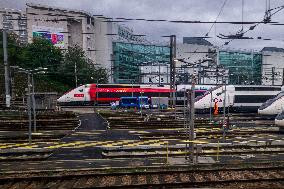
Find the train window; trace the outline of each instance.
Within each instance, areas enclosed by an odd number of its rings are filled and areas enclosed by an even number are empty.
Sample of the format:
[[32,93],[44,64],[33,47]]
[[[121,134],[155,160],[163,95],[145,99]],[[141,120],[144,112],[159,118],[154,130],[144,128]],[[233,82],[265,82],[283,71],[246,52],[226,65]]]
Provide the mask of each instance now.
[[281,88],[279,87],[253,87],[249,86],[251,87],[235,87],[235,91],[281,91]]
[[205,94],[205,92],[197,92],[196,90],[195,95],[195,97],[201,96]]
[[278,99],[284,96],[284,92],[280,92],[275,98],[276,99]]
[[99,85],[99,88],[140,88],[140,86],[138,85],[133,85],[132,87],[132,84],[127,84],[129,85],[126,84],[124,85]]
[[266,101],[271,98],[273,97],[270,95],[236,95],[235,98],[235,103],[262,103]]

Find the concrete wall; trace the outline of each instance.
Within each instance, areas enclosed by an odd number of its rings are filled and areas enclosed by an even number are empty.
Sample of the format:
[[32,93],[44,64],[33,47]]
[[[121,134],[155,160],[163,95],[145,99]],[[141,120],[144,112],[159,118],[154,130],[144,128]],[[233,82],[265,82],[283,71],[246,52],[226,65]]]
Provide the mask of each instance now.
[[159,78],[161,84],[165,84],[169,83],[169,79],[170,79],[169,75],[170,71],[169,65],[167,65],[163,64],[159,66],[159,64],[153,64],[155,65],[140,66],[139,68],[141,75],[141,83],[149,84],[153,83],[154,84],[159,84]]
[[[133,31],[130,29],[126,27],[113,22],[111,22],[111,20],[104,18],[95,18],[95,37],[94,35],[95,42],[96,56],[95,60],[97,65],[108,70],[109,76],[109,82],[113,84],[113,57],[112,59],[113,53],[113,42],[115,41],[132,42],[144,42],[146,41],[142,38],[144,37],[134,36],[130,36],[133,35]],[[129,35],[121,35],[121,33],[126,33]],[[124,31],[120,33],[119,31]],[[108,21],[110,22],[105,22]]]
[[78,45],[78,46],[82,47],[83,45],[83,40],[82,27],[82,23],[83,22],[79,21],[70,20],[69,22],[68,20],[67,29],[68,27],[67,31],[69,32],[68,37],[69,45],[72,46]]
[[[25,11],[17,10],[14,9],[0,8],[0,29],[4,29],[3,28],[4,25],[6,30],[7,28],[9,32],[12,32],[18,35],[21,43],[27,43],[28,38],[27,37],[27,24]],[[8,28],[5,27],[9,26],[8,27]]]
[[[33,32],[42,31],[61,33],[62,33],[64,37],[64,45],[60,48],[64,49],[67,49],[69,45],[68,35],[67,20],[67,16],[63,15],[62,14],[61,12],[57,11],[44,10],[40,9],[27,7],[26,12],[27,12],[28,26],[28,42],[31,43],[33,39]],[[52,14],[58,14],[63,16],[48,16]],[[60,20],[61,21],[56,21],[56,20]]]
[[209,49],[213,50],[216,49],[212,46],[208,46],[193,44],[177,44],[176,57],[176,58],[180,59],[184,59],[187,63],[188,62],[192,63],[197,62],[206,58],[206,55],[210,56],[207,54],[209,53],[192,53],[195,52],[208,52]]
[[[113,36],[106,34],[117,34],[112,30],[115,26],[113,23],[109,22],[104,22],[107,20],[103,18],[95,18],[95,29],[96,27],[95,34],[95,38],[94,36],[95,42],[96,55],[95,59],[96,63],[97,64],[103,68],[108,69],[108,70],[110,74],[111,75],[111,68],[112,60],[111,56],[112,52],[112,46]],[[111,76],[110,75],[109,80],[109,82],[112,82]]]
[[33,39],[33,31],[42,31],[40,30],[61,34],[63,34],[64,40],[63,39],[64,45],[55,45],[62,49],[68,49],[69,46],[77,45],[83,49],[86,53],[87,57],[95,63],[95,30],[94,21],[92,21],[93,17],[84,12],[77,11],[73,10],[68,10],[40,5],[29,4],[26,9],[28,21],[28,40],[30,43]]

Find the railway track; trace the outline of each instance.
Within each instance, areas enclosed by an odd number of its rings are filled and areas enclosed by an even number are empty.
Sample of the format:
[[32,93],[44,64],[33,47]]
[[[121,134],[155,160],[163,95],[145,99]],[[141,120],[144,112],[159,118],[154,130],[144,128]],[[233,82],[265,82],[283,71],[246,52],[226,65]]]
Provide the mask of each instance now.
[[[79,121],[77,115],[72,113],[66,112],[58,112],[46,111],[37,113],[37,131],[35,134],[32,130],[32,140],[33,144],[29,145],[28,140],[28,117],[26,112],[18,111],[0,111],[0,162],[11,161],[40,161],[44,160],[48,158],[52,152],[51,150],[35,149],[30,149],[37,143],[44,143],[57,142],[64,137],[72,132],[72,130],[78,126]],[[21,147],[25,146],[27,149],[5,149],[10,143],[14,144],[16,143],[17,147]]]
[[[174,119],[173,114],[159,114],[150,116],[146,121],[145,118],[134,112],[129,113],[125,112],[120,112],[116,113],[103,111],[99,113],[107,120],[110,130],[118,130],[130,133],[139,137],[142,145],[136,144],[123,147],[115,147],[105,148],[102,154],[103,158],[141,158],[162,157],[166,157],[167,154],[174,157],[183,156],[189,153],[184,150],[186,142],[175,143],[170,141],[176,140],[185,141],[188,139],[187,133],[185,132],[183,119]],[[198,115],[195,124],[196,140],[204,141],[206,143],[216,143],[220,140],[231,144],[233,146],[227,146],[221,145],[217,154],[224,155],[240,155],[244,154],[249,155],[256,155],[263,154],[278,155],[284,153],[284,144],[282,144],[282,138],[278,128],[273,123],[271,116],[261,117],[256,114],[232,114],[236,117],[232,117],[230,121],[230,125],[237,125],[228,130],[224,137],[223,134],[222,123],[219,122],[222,118],[222,114],[214,118],[214,122],[209,122],[208,115]],[[205,143],[202,147],[202,152],[199,153],[200,156],[216,156],[217,150],[217,146],[210,146]],[[161,141],[156,144],[148,144],[143,142],[151,139]],[[168,142],[168,153],[166,150],[167,148],[164,142]],[[248,124],[249,121],[252,125],[241,125],[244,124]]]
[[[151,151],[147,150],[147,152],[143,151],[144,152],[137,152],[134,150],[130,152],[126,153],[128,152],[123,153],[122,151],[117,153],[110,153],[112,152],[104,153],[103,151],[102,156],[105,158],[129,158],[127,159],[134,158],[147,158],[158,157],[163,158],[165,159],[167,155],[170,157],[179,157],[191,154],[191,153],[180,150],[173,151],[167,152],[164,148],[163,151],[159,150],[160,151]],[[268,150],[263,149],[257,150],[252,150],[244,148],[238,148],[240,149],[230,150],[231,151],[220,150],[218,153],[219,156],[224,155],[251,155],[253,156],[261,154],[262,155],[268,154],[271,155],[276,155],[280,153],[284,153],[284,148],[279,148],[273,149],[275,148],[271,148]],[[217,150],[216,149],[212,150],[205,150],[197,155],[200,157],[202,157],[209,156],[207,157],[213,156],[217,156]]]
[[224,186],[230,186],[230,188],[240,188],[244,187],[257,188],[265,188],[269,185],[270,188],[284,188],[284,168],[281,162],[278,165],[260,164],[252,166],[248,164],[240,166],[222,165],[220,166],[200,165],[181,167],[177,166],[173,167],[170,166],[150,168],[145,167],[128,169],[127,168],[121,169],[93,170],[72,170],[27,172],[18,173],[13,173],[12,178],[9,174],[3,175],[0,179],[0,187],[3,189],[16,188],[27,188],[31,189],[36,188],[133,188],[152,187],[157,188],[164,187],[168,188],[201,187],[205,187],[224,188]]

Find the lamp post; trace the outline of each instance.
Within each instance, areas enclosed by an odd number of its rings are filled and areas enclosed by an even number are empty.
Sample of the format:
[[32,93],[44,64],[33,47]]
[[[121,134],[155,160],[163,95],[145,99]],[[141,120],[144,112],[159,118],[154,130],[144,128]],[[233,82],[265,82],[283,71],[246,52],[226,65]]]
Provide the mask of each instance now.
[[21,72],[22,72],[26,74],[27,74],[27,103],[28,119],[29,123],[28,128],[28,137],[29,145],[31,145],[32,139],[31,127],[32,123],[31,112],[31,88],[30,90],[31,84],[31,79],[30,74],[31,76],[31,70],[26,70],[17,66],[11,66],[11,68],[18,69],[20,73]]
[[32,98],[33,114],[34,128],[34,132],[36,132],[36,109],[35,94],[34,76],[36,74],[44,73],[43,74],[46,72],[43,70],[47,70],[49,68],[44,68],[40,67],[38,68],[37,68],[31,71],[30,74],[31,72],[32,88]]
[[[185,87],[183,88],[184,92],[183,112],[184,123],[183,121],[184,126],[185,136],[186,140],[188,138],[187,125],[188,116],[187,115],[187,111],[186,100],[187,96],[186,96],[188,92]],[[186,152],[188,148],[187,146],[189,145],[186,143],[185,144],[185,152]],[[187,154],[185,153],[185,159],[187,159]]]
[[31,118],[31,104],[30,85],[31,87],[30,80],[30,74],[31,73],[27,72],[28,78],[28,89],[27,93],[28,91],[27,104],[28,114],[29,124],[28,128],[29,136],[29,144],[30,146],[32,141],[31,130],[31,123],[32,125],[31,121],[32,123]]
[[194,105],[195,101],[195,79],[196,79],[194,74],[193,73],[192,78],[191,92],[190,99],[190,137],[191,143],[190,147],[191,153],[190,152],[191,157],[190,158],[193,164],[194,156],[194,146],[193,142],[194,138],[194,132],[195,116],[195,109]]
[[[35,133],[36,131],[36,109],[34,93],[34,80],[33,75],[36,74],[45,73],[45,71],[43,71],[48,69],[40,67],[32,70],[28,70],[21,68],[18,66],[12,66],[10,67],[19,70],[18,72],[21,72],[27,74],[28,79],[27,104],[28,115],[29,123],[29,143],[30,145],[32,140],[31,131],[32,122],[31,113],[31,108],[33,108],[34,130]],[[31,88],[29,87],[32,87],[32,95],[31,92]],[[32,101],[32,105],[31,103]]]
[[74,70],[75,82],[75,87],[79,86],[78,85],[78,81],[77,70],[77,64],[75,60]]
[[7,43],[7,33],[6,29],[3,29],[3,53],[4,61],[5,83],[5,95],[6,107],[9,108],[10,106],[11,101],[10,86],[10,78],[9,71],[8,60]]
[[98,95],[99,81],[105,78],[97,78],[96,81],[96,97],[94,101],[94,114],[96,111],[96,103],[98,106]]
[[224,93],[223,108],[223,139],[225,139],[226,131],[226,125],[227,127],[226,122],[226,79],[224,80],[223,81],[225,85],[224,88]]

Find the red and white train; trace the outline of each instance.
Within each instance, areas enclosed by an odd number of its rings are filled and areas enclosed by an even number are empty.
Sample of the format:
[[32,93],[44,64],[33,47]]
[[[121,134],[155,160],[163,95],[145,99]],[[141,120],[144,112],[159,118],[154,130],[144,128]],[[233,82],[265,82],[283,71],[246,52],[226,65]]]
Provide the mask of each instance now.
[[[148,85],[144,84],[142,85],[120,84],[87,84],[78,87],[66,93],[57,100],[60,105],[93,105],[95,102],[101,104],[108,104],[112,102],[120,100],[121,97],[130,96],[141,96],[141,94],[150,98],[153,97],[170,97],[171,90],[169,85],[165,85],[161,86],[157,85]],[[177,85],[176,91],[177,97],[177,104],[183,104],[184,96],[184,89],[190,89],[192,85]],[[196,96],[202,95],[208,90],[216,86],[214,85],[195,85],[195,92]]]

